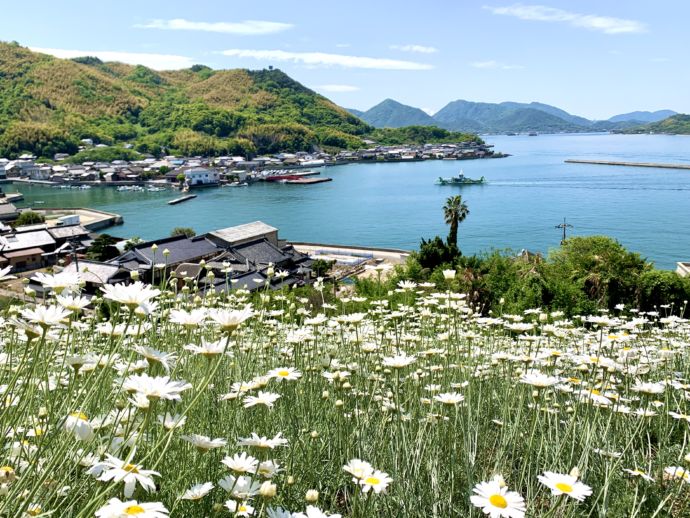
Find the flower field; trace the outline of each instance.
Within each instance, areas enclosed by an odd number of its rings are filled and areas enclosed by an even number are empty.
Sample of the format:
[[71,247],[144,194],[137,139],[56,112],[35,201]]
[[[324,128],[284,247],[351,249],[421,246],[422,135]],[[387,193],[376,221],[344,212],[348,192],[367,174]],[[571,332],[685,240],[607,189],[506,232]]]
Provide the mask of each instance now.
[[690,515],[690,324],[669,307],[646,315],[628,308],[568,319],[558,312],[528,311],[520,315],[484,314],[466,305],[464,295],[403,281],[396,291],[374,299],[352,296],[324,305],[318,291],[305,298],[290,292],[199,294],[193,284],[180,289],[133,284],[109,286],[91,303],[80,294],[80,279],[56,273],[40,279],[53,293],[47,300],[9,307],[0,317],[0,381],[2,440],[0,467],[0,517],[200,517],[229,516],[300,517],[342,516],[365,517],[685,517]]

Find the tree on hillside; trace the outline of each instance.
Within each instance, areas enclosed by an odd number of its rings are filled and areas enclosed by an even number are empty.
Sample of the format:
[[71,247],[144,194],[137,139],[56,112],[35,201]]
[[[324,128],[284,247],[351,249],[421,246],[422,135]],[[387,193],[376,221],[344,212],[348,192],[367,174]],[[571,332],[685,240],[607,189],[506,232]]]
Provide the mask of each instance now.
[[449,233],[447,241],[449,246],[453,247],[457,246],[458,225],[469,215],[469,210],[467,206],[463,201],[461,195],[457,195],[448,198],[443,208],[445,223],[449,225],[450,227]]
[[87,251],[87,258],[96,261],[106,261],[116,257],[121,254],[115,245],[119,240],[107,234],[100,234],[93,242]]

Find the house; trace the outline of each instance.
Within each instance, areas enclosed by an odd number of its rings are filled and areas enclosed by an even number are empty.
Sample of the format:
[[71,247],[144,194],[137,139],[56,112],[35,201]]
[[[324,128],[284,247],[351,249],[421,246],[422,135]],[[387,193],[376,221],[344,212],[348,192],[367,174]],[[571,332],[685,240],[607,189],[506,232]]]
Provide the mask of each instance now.
[[214,243],[202,236],[197,236],[190,238],[183,236],[177,236],[140,244],[109,262],[120,266],[130,271],[136,271],[150,279],[155,265],[164,265],[169,270],[175,270],[181,263],[198,263],[202,260],[208,260],[223,252]]
[[207,235],[208,239],[215,243],[220,247],[227,248],[243,244],[249,242],[264,239],[278,247],[278,229],[259,221],[254,222],[222,229],[211,232]]
[[44,254],[55,250],[56,243],[52,236],[44,229],[33,229],[33,227],[26,227],[23,229],[15,229],[15,233],[0,236],[0,255],[6,259],[8,264],[12,265],[16,271],[22,271],[42,267],[46,261]]
[[7,174],[5,168],[6,163],[0,162],[0,180],[4,180],[7,178]]
[[88,293],[97,293],[102,286],[106,284],[114,284],[126,281],[130,278],[130,272],[114,264],[82,259],[77,260],[79,261],[71,262],[61,270],[67,272],[79,272],[83,281],[86,283],[85,290]]
[[201,167],[190,168],[181,172],[185,175],[185,183],[190,187],[200,186],[219,185],[219,175],[218,171]]
[[13,221],[17,219],[19,215],[17,208],[11,203],[7,202],[5,203],[0,203],[0,221]]

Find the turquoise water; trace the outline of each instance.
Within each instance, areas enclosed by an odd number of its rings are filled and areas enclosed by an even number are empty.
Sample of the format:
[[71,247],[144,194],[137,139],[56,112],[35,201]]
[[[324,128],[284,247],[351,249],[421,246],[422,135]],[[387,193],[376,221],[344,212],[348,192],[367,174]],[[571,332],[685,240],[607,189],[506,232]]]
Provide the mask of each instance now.
[[[25,193],[25,207],[41,199],[46,207],[85,206],[122,214],[126,224],[106,230],[116,236],[150,239],[167,236],[174,226],[192,226],[198,233],[259,219],[280,229],[280,236],[290,240],[414,249],[421,238],[446,233],[441,206],[449,195],[461,194],[470,208],[470,216],[460,226],[459,243],[465,254],[498,247],[544,251],[559,244],[561,234],[554,227],[566,217],[574,235],[608,234],[656,263],[659,268],[674,268],[676,261],[690,259],[690,171],[570,164],[562,162],[567,158],[581,158],[690,163],[690,137],[651,135],[544,135],[536,137],[486,137],[498,150],[514,155],[505,159],[349,165],[324,168],[321,173],[334,178],[333,182],[308,186],[260,183],[244,188],[217,188],[195,191],[199,198],[174,207],[165,203],[180,194],[171,190],[159,193],[118,192],[110,186],[83,191],[24,185],[4,186]],[[489,184],[463,187],[434,185],[436,178],[456,174],[461,167],[469,178],[485,176]]]

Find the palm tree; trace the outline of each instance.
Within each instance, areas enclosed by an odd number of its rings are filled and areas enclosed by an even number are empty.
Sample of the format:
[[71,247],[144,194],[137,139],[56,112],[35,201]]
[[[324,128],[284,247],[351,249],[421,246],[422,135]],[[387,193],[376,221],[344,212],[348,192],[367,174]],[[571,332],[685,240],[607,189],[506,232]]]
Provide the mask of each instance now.
[[447,241],[449,246],[457,246],[457,240],[458,226],[469,214],[469,210],[467,206],[463,201],[461,196],[457,195],[447,199],[443,208],[445,223],[449,225],[450,227],[449,233]]

